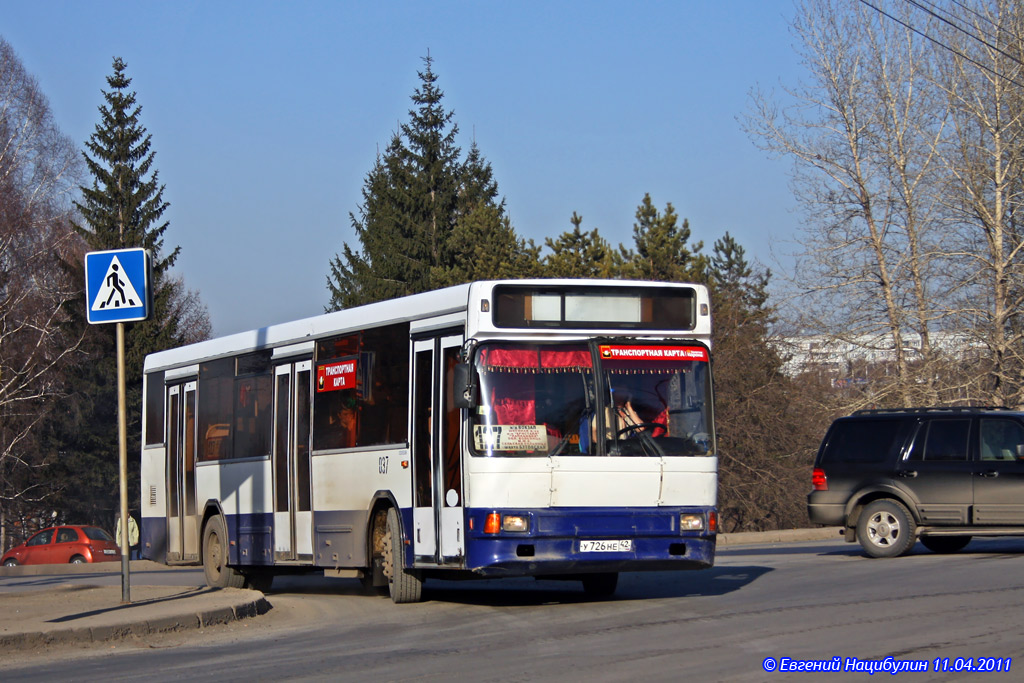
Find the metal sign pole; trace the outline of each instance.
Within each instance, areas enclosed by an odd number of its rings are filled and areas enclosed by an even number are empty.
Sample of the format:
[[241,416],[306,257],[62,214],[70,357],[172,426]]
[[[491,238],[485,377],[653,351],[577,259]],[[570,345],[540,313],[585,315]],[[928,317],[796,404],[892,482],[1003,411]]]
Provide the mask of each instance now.
[[122,581],[122,603],[130,603],[130,558],[131,548],[129,544],[129,524],[127,494],[127,462],[126,395],[124,346],[124,323],[118,321],[116,328],[118,389],[118,427],[119,451],[120,507],[120,534]]
[[122,571],[122,603],[130,603],[130,536],[131,518],[128,513],[127,490],[127,422],[124,335],[124,323],[149,319],[152,308],[152,267],[149,252],[141,247],[85,253],[85,286],[87,321],[91,324],[116,323],[118,402],[118,445],[120,490],[119,510]]

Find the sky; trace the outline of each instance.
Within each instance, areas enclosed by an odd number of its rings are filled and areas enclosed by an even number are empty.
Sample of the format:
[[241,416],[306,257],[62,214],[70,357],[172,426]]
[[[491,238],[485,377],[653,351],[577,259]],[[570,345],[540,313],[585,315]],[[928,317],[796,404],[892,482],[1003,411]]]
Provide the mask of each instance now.
[[540,244],[570,229],[573,211],[611,243],[631,245],[636,209],[647,192],[661,211],[670,202],[708,252],[727,231],[745,248],[748,257],[776,270],[783,267],[799,226],[785,160],[771,159],[754,145],[741,126],[752,88],[777,89],[803,77],[788,26],[795,12],[790,0],[559,1],[481,2],[214,1],[0,0],[0,32],[47,95],[58,127],[82,148],[97,124],[114,56],[124,59],[151,141],[168,208],[165,247],[182,247],[175,269],[206,304],[216,336],[321,314],[328,303],[329,262],[346,244],[358,248],[349,214],[359,212],[366,173],[408,115],[428,51],[448,110],[453,111],[464,153],[474,139],[491,167],[515,230]]

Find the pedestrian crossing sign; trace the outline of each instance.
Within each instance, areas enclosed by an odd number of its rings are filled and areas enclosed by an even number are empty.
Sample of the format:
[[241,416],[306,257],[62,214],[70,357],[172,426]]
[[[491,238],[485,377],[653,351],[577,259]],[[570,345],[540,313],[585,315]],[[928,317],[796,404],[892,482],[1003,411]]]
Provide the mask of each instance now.
[[148,318],[151,310],[150,269],[149,251],[139,248],[86,253],[85,263],[87,319],[90,324],[139,321]]

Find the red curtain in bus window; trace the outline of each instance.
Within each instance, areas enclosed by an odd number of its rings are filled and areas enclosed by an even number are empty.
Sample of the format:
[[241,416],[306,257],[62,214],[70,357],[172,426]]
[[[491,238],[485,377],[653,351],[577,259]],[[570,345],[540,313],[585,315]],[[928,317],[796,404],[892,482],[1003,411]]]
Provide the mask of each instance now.
[[488,347],[481,350],[481,363],[485,370],[529,370],[579,368],[590,368],[592,364],[589,350],[585,348],[512,348]]
[[541,349],[540,354],[540,364],[542,368],[559,369],[572,368],[576,369],[591,368],[591,357],[588,349],[583,348],[581,349]]

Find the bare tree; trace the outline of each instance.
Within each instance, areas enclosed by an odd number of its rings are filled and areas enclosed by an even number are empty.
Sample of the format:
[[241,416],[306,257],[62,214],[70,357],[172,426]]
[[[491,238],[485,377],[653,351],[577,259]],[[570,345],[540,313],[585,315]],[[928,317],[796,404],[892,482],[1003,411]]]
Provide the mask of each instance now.
[[[943,167],[940,142],[949,123],[949,113],[932,85],[934,44],[864,4],[830,0],[803,4],[793,28],[809,74],[807,83],[786,91],[786,106],[780,110],[775,96],[758,91],[752,94],[753,111],[746,119],[747,129],[762,148],[794,160],[793,188],[807,218],[794,280],[801,297],[801,329],[857,347],[884,352],[891,358],[885,372],[873,378],[871,393],[860,395],[860,402],[901,404],[932,403],[939,401],[947,378],[937,370],[945,357],[933,338],[949,311],[944,295],[950,288],[951,256],[942,241],[947,219],[940,191]],[[905,5],[889,9],[904,16],[913,9]]]
[[958,258],[953,302],[957,328],[986,353],[972,393],[984,402],[1019,406],[1024,404],[1024,322],[1021,318],[1024,301],[1024,237],[1020,214],[1024,192],[1024,24],[1024,6],[1010,0],[983,0],[967,5],[959,3],[948,8],[934,30],[939,39],[936,51],[936,85],[950,114],[941,147],[945,184],[942,196],[954,227],[948,239]]
[[81,287],[68,282],[62,263],[78,245],[67,223],[71,192],[77,185],[80,162],[74,146],[55,126],[47,101],[34,78],[27,73],[9,44],[0,37],[0,547],[5,547],[5,520],[13,502],[37,500],[45,493],[37,478],[27,475],[44,463],[32,437],[45,412],[62,391],[59,370],[75,351],[81,339],[68,337],[64,324],[68,309]]
[[190,344],[212,338],[212,326],[207,307],[202,301],[197,291],[186,288],[183,276],[175,275],[170,278],[170,284],[173,289],[169,305],[170,311],[169,316],[176,320],[182,344]]

